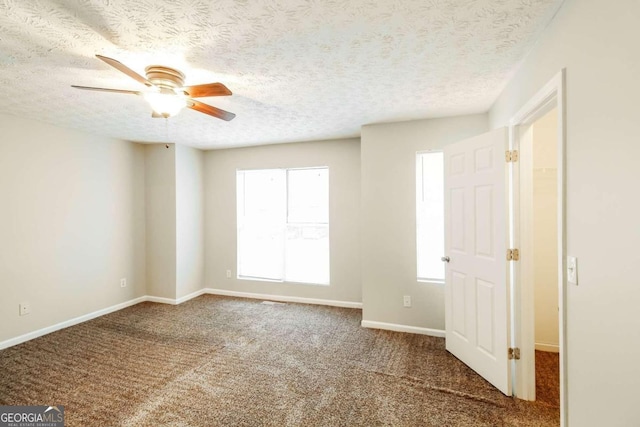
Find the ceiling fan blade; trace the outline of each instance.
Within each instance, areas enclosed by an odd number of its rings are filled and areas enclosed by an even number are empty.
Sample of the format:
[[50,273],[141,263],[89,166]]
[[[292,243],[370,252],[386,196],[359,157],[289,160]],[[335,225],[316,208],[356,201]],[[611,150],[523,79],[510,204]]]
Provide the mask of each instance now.
[[105,92],[120,93],[139,95],[143,94],[141,93],[143,92],[127,90],[102,88],[72,85],[71,87],[84,90],[101,91]]
[[168,118],[166,117],[161,114],[157,113],[154,111],[152,111],[152,116],[150,117],[155,118]]
[[137,81],[150,87],[154,85],[144,77],[138,74],[117,60],[100,55],[96,54],[96,57],[101,60],[120,71]]
[[187,101],[187,106],[192,109],[215,117],[223,120],[228,121],[232,120],[236,116],[235,114],[200,102],[195,100],[191,99]]
[[220,83],[209,83],[211,84],[206,84],[183,87],[182,90],[189,96],[193,98],[216,96],[228,96],[233,94],[224,84]]

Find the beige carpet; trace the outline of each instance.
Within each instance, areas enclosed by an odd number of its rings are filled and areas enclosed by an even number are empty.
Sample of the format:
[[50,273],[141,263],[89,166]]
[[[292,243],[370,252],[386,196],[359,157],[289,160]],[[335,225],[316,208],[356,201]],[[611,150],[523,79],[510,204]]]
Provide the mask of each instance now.
[[542,402],[529,403],[504,396],[445,350],[444,339],[360,328],[361,314],[358,310],[296,304],[269,305],[256,301],[206,295],[177,306],[145,303],[0,351],[0,404],[65,404],[67,426],[445,426],[558,426],[559,407]]
[[559,353],[546,352],[535,350],[536,393],[536,401],[558,407],[560,406]]

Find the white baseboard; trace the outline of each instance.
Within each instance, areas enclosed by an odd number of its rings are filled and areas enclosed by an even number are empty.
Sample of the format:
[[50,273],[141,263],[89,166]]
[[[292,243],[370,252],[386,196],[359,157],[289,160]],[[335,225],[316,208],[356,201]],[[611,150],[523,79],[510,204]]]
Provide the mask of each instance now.
[[426,335],[430,336],[439,337],[445,337],[445,330],[434,329],[419,327],[404,325],[374,321],[362,320],[361,326],[367,328],[389,330],[398,332],[402,332]]
[[192,293],[176,299],[162,297],[152,296],[150,295],[146,296],[146,301],[157,303],[160,303],[172,305],[177,305],[197,297],[206,293],[205,289],[201,289]]
[[90,313],[65,321],[13,338],[0,342],[0,350],[23,343],[30,340],[37,338],[62,329],[85,322],[104,315],[117,311],[142,302],[147,301],[147,297],[143,296]]
[[163,297],[151,296],[146,296],[146,297],[145,301],[157,303],[159,303],[171,305],[176,305],[178,304],[176,299],[167,298]]
[[284,302],[290,302],[308,304],[333,306],[338,307],[362,309],[362,302],[357,302],[343,301],[308,298],[289,296],[272,295],[268,294],[251,293],[227,290],[222,289],[206,288],[205,292],[209,294],[236,297]]
[[547,352],[550,352],[559,353],[559,345],[542,343],[535,343],[535,350]]
[[16,337],[0,342],[0,350],[17,345],[62,329],[85,322],[110,313],[144,302],[150,302],[177,305],[204,294],[210,294],[277,301],[290,302],[353,308],[362,308],[362,303],[294,297],[267,295],[223,290],[219,289],[205,288],[192,293],[177,299],[153,296],[143,296],[65,321]]
[[197,291],[196,291],[184,296],[177,299],[175,303],[180,304],[187,301],[202,295],[206,293],[206,289],[201,289]]

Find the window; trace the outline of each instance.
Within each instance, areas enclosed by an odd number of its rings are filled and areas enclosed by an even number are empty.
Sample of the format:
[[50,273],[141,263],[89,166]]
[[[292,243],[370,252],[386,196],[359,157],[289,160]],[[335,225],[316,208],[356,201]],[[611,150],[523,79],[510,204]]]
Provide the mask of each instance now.
[[329,246],[328,167],[320,168],[247,170],[237,172],[238,278],[318,284],[329,284],[330,271],[329,266]]
[[444,283],[444,265],[440,259],[444,254],[444,161],[442,152],[417,153],[416,196],[417,254],[417,276],[418,280],[440,283]]

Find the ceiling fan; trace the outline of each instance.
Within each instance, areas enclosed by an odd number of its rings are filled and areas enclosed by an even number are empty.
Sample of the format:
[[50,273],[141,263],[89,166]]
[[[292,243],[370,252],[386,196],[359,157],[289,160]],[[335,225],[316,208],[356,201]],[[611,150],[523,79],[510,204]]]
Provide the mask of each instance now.
[[152,118],[166,118],[176,115],[185,107],[195,110],[226,121],[232,120],[236,114],[202,103],[193,98],[216,96],[228,96],[233,94],[223,83],[213,83],[190,86],[184,86],[185,75],[177,69],[158,65],[151,65],[145,68],[146,77],[141,76],[117,60],[100,55],[96,55],[96,57],[137,81],[147,86],[148,90],[142,91],[123,90],[72,85],[72,87],[79,89],[117,93],[140,95],[151,105],[153,111]]

